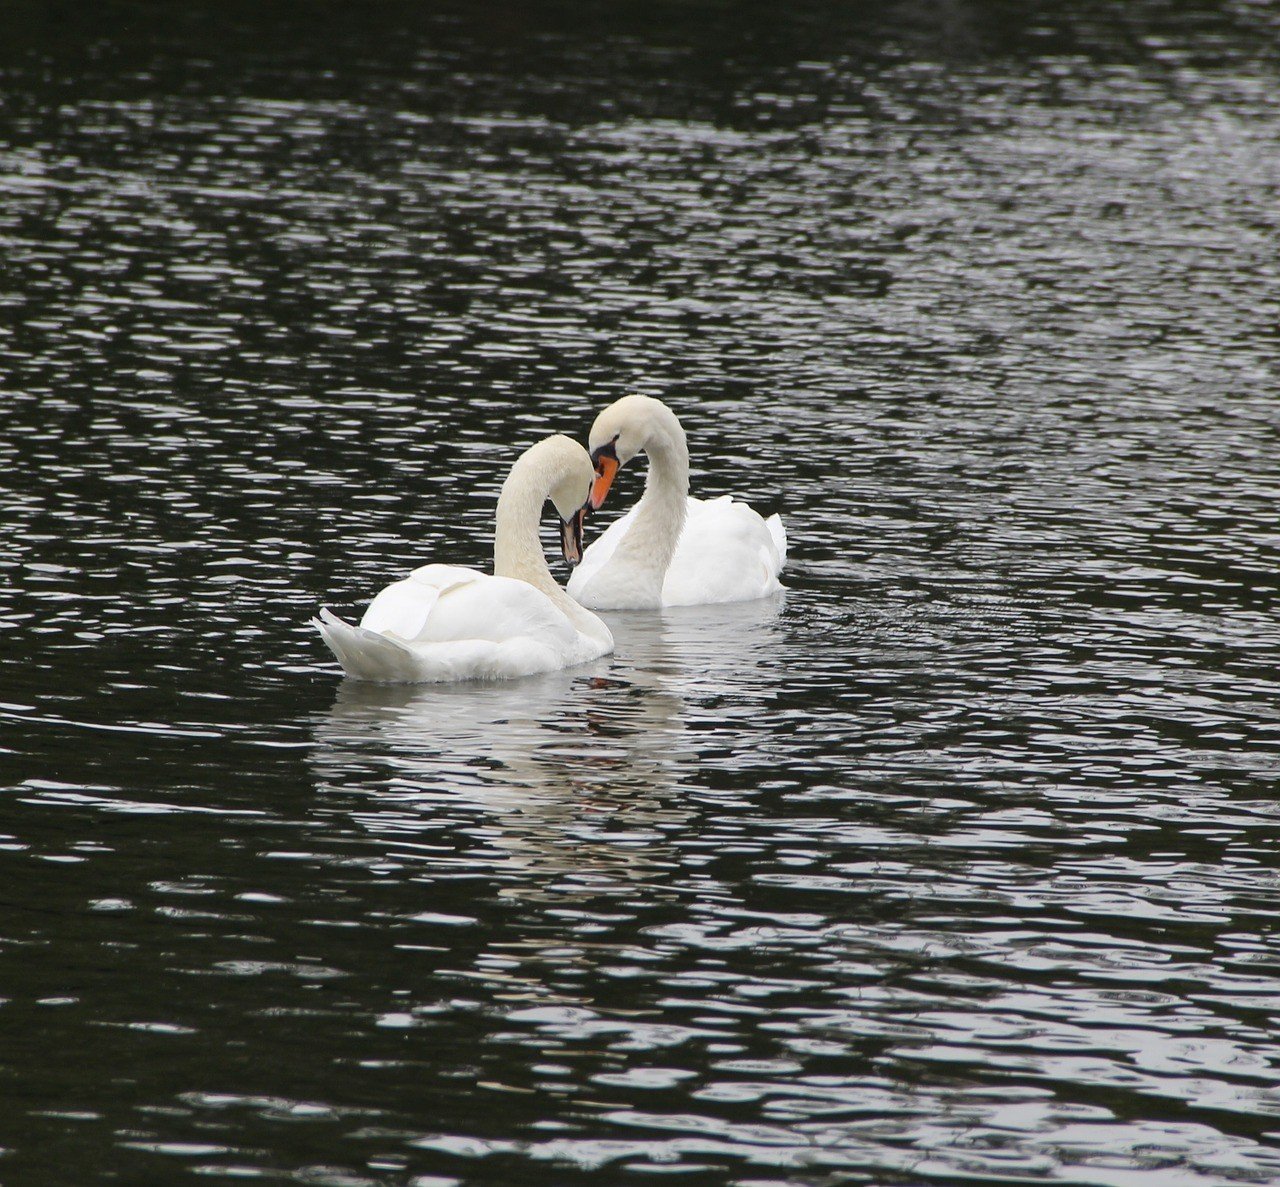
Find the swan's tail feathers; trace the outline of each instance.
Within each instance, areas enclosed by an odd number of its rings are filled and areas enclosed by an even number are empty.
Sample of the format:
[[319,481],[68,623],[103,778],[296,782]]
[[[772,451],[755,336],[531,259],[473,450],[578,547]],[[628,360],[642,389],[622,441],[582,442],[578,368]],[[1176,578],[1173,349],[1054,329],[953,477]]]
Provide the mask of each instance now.
[[319,616],[310,620],[316,627],[346,673],[355,678],[379,681],[403,680],[415,665],[415,656],[408,647],[392,639],[360,626],[353,625],[327,609],[321,609]]
[[779,573],[786,562],[787,556],[787,538],[785,529],[779,514],[775,514],[766,519],[765,524],[768,529],[777,549],[779,557]]

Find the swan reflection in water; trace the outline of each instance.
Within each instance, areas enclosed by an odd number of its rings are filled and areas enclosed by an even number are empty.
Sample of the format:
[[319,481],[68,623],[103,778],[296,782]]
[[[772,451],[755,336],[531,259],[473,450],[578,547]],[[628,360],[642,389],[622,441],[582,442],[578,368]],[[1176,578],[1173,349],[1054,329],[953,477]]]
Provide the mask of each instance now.
[[722,711],[703,703],[746,694],[770,680],[782,596],[751,603],[608,616],[616,641],[616,655],[571,669],[495,684],[397,686],[345,681],[333,706],[317,723],[312,761],[325,814],[341,816],[403,852],[421,845],[422,873],[513,875],[527,898],[532,880],[555,879],[561,897],[573,884],[591,896],[613,888],[631,890],[677,862],[667,835],[679,832],[695,811],[679,794],[679,785],[697,762],[699,731],[687,727],[700,716],[716,722]]

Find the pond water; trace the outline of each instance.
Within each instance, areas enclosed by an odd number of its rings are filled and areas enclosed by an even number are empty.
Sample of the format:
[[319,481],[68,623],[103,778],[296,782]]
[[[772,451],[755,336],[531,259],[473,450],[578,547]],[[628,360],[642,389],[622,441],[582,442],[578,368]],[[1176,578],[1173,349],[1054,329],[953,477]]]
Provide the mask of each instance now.
[[[5,1185],[265,1181],[331,1185],[1071,1183],[1143,1187],[1274,1182],[1280,1174],[1280,466],[1280,107],[1280,17],[1260,3],[903,3],[6,6],[0,49],[0,871],[0,1179]],[[662,396],[685,421],[699,494],[737,493],[786,518],[792,543],[784,596],[748,606],[614,616],[616,656],[508,685],[393,689],[344,682],[306,619],[322,604],[356,615],[380,585],[428,559],[486,566],[497,487],[520,449],[552,430],[584,437],[596,408],[628,391]],[[640,492],[639,464],[624,472],[597,530]]]

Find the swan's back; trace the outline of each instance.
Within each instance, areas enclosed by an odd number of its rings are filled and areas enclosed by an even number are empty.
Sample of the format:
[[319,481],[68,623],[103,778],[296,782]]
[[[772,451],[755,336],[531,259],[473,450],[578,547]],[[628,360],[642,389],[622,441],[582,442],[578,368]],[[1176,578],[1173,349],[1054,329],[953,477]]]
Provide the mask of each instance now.
[[325,609],[314,622],[346,673],[361,679],[390,682],[429,682],[504,679],[548,671],[605,654],[607,646],[582,634],[547,596],[528,583],[512,578],[491,576],[455,566],[429,564],[380,591],[357,627]]
[[724,496],[707,501],[689,497],[685,524],[675,554],[665,576],[663,586],[663,604],[669,606],[724,603],[752,600],[770,595],[781,589],[778,577],[785,559],[785,533],[776,515],[768,522],[746,503]]
[[[747,504],[726,496],[706,501],[690,496],[687,501],[685,522],[674,555],[662,581],[661,604],[667,606],[724,603],[752,600],[771,595],[782,588],[778,578],[786,559],[786,532],[778,515],[765,520]],[[567,586],[569,594],[586,604],[604,608],[628,604],[617,597],[633,580],[623,569],[624,559],[610,564],[618,547],[633,525],[637,507],[633,507],[609,527],[587,551]]]

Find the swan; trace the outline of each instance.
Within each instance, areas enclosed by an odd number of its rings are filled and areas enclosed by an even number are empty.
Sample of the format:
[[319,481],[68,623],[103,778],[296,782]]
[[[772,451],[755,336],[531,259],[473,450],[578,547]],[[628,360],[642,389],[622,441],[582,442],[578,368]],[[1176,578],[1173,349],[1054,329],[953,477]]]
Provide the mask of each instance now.
[[497,503],[493,576],[459,566],[429,563],[380,591],[356,627],[325,608],[312,621],[348,675],[365,680],[400,683],[506,679],[551,671],[595,659],[614,650],[611,632],[599,618],[570,599],[552,577],[538,535],[542,504],[550,499],[561,519],[564,555],[571,564],[580,559],[585,504],[595,475],[586,451],[568,436],[554,435],[534,444],[517,459],[504,483]]
[[569,594],[590,609],[639,609],[747,601],[765,597],[782,589],[778,576],[786,560],[786,533],[778,514],[765,519],[749,506],[728,496],[703,501],[689,495],[689,457],[684,430],[674,412],[658,399],[634,395],[623,397],[600,412],[590,430],[589,445],[597,476],[590,496],[590,509],[599,510],[618,470],[639,452],[648,454],[649,468],[644,495],[634,507],[610,526],[588,550],[567,585]]

